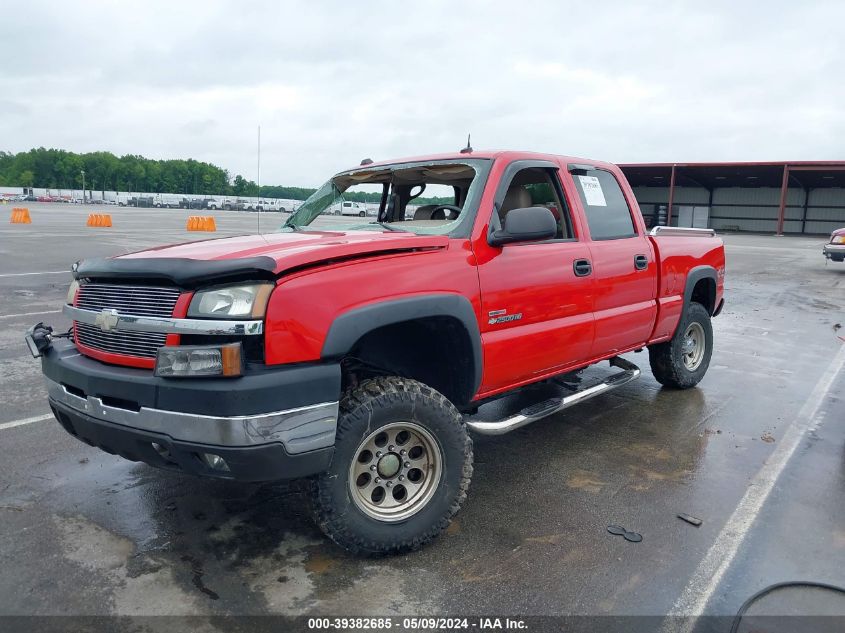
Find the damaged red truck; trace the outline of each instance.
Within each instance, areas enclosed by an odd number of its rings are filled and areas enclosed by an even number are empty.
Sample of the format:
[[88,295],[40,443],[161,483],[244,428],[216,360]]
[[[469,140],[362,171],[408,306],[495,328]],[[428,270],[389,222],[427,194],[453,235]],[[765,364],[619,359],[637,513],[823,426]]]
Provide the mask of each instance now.
[[[334,176],[295,212],[278,232],[188,243],[77,263],[64,311],[74,322],[70,333],[58,336],[39,323],[26,336],[31,350],[41,357],[53,413],[69,434],[111,453],[165,469],[244,481],[308,478],[316,522],[331,539],[350,551],[365,554],[394,553],[417,548],[443,531],[464,501],[474,466],[470,432],[499,435],[634,380],[640,369],[619,355],[648,348],[653,376],[666,387],[687,388],[698,383],[708,368],[713,342],[711,319],[722,309],[725,266],[723,243],[712,231],[663,227],[647,230],[630,186],[616,165],[589,160],[520,152],[465,151],[458,153],[362,165]],[[471,415],[481,404],[537,382],[555,380],[607,359],[616,370],[605,379],[535,403],[503,419],[482,421]],[[344,200],[344,192],[361,182],[381,192],[377,218],[323,219],[321,214]],[[451,192],[448,200],[422,205],[414,201],[436,185]]]

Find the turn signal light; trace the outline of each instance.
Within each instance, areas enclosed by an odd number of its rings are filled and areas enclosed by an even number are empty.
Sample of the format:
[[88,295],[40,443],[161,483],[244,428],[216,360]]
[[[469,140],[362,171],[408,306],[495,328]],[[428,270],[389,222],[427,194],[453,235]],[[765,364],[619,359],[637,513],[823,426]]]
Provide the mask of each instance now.
[[242,356],[240,342],[216,346],[167,346],[159,348],[156,360],[155,375],[162,377],[236,377],[242,375]]

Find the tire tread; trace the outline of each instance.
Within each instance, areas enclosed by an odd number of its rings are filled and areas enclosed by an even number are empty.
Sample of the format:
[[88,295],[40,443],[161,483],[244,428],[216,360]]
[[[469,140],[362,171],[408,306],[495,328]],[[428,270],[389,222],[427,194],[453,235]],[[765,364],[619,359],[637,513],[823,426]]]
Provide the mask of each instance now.
[[[712,327],[710,323],[710,314],[704,306],[696,302],[691,302],[684,313],[671,340],[649,346],[649,361],[652,372],[657,381],[665,386],[680,389],[686,389],[695,386],[701,379],[707,371],[712,351]],[[683,335],[687,327],[692,320],[697,320],[704,326],[707,345],[706,358],[702,360],[702,365],[694,372],[688,371],[682,361],[679,348],[681,344]]]
[[[323,532],[335,543],[353,554],[370,556],[396,554],[418,550],[442,533],[448,526],[465,501],[473,471],[473,441],[467,432],[461,415],[450,401],[437,391],[420,382],[405,378],[392,376],[374,378],[363,381],[357,388],[347,391],[341,400],[336,442],[341,443],[349,433],[355,433],[355,426],[362,416],[370,417],[375,407],[382,403],[414,402],[439,409],[442,414],[455,420],[453,439],[462,443],[463,459],[458,490],[444,514],[426,530],[411,538],[397,538],[389,542],[377,541],[355,533],[349,527],[343,516],[334,506],[324,478],[333,477],[326,472],[313,478],[311,493],[314,520]],[[351,441],[360,441],[356,436]]]

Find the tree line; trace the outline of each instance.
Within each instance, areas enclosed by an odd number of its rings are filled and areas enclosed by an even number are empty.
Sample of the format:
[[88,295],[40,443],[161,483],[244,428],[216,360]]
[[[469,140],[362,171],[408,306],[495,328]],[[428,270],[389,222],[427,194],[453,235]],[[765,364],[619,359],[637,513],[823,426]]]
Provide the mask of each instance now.
[[[84,176],[85,188],[94,191],[160,192],[192,195],[209,195],[258,196],[259,188],[255,182],[240,175],[231,176],[228,171],[210,163],[187,159],[156,160],[137,155],[116,156],[109,152],[76,153],[57,149],[46,149],[42,147],[15,154],[0,150],[0,186],[58,189],[82,189]],[[260,189],[260,196],[305,201],[316,189],[288,186],[262,185]],[[349,192],[344,198],[352,201],[375,203],[380,201],[380,193]],[[422,204],[441,202],[433,198],[416,201]]]
[[249,183],[238,175],[233,183],[227,171],[209,163],[192,160],[155,160],[136,155],[126,155],[118,157],[108,152],[95,152],[80,154],[57,149],[46,149],[42,147],[15,154],[0,151],[0,186],[37,187],[55,189],[82,189],[84,171],[85,188],[96,191],[118,190],[123,191],[165,192],[192,194],[214,194],[235,193],[235,185],[245,190]]

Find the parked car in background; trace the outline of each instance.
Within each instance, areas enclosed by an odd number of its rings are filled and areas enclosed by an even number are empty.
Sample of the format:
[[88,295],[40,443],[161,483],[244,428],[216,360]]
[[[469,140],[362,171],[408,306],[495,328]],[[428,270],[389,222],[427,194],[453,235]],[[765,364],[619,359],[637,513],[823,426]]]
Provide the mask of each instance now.
[[154,198],[151,196],[134,196],[129,198],[127,202],[127,206],[140,207],[149,208],[154,206]]
[[845,262],[845,227],[832,232],[829,243],[824,246],[823,251],[824,256],[828,259],[835,262]]
[[239,210],[243,208],[243,202],[236,199],[226,198],[222,200],[213,199],[208,202],[208,208],[212,210],[217,210],[221,209],[226,210]]
[[192,209],[205,209],[210,208],[209,205],[214,200],[209,198],[203,199],[196,199],[182,198],[179,204],[179,208]]
[[175,195],[162,194],[154,198],[154,202],[153,206],[156,208],[178,208],[183,198]]

